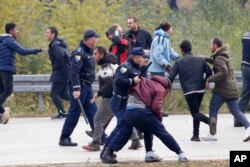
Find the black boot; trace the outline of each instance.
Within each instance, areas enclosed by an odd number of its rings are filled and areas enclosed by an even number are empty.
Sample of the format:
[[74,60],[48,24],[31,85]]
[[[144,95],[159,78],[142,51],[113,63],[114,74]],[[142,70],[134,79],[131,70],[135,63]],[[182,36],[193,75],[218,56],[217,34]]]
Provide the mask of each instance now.
[[[104,144],[103,149],[101,151],[100,155],[100,159],[102,159],[102,156],[105,151],[107,147],[107,144]],[[117,156],[113,151],[113,158],[116,158]]]
[[107,146],[103,154],[102,155],[101,159],[102,163],[112,164],[116,164],[118,161],[115,159],[113,154],[114,150],[113,150],[108,147]]

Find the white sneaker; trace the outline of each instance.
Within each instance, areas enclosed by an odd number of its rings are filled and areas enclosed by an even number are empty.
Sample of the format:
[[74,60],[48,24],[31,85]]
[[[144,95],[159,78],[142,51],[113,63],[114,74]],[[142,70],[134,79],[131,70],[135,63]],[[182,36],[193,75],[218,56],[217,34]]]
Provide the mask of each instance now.
[[160,155],[158,155],[153,151],[149,151],[148,153],[147,151],[145,158],[145,162],[158,162],[162,160],[163,159],[158,156]]
[[189,161],[184,154],[185,153],[181,153],[179,154],[178,155],[178,162],[189,162]]
[[243,142],[246,142],[250,140],[250,128],[249,126],[246,130],[246,132]]
[[215,135],[211,135],[209,132],[206,136],[202,136],[201,139],[205,141],[217,141],[217,137],[215,133]]
[[4,110],[5,108],[5,112],[1,114],[0,115],[0,123],[7,124],[9,120],[10,115],[9,112],[9,107],[5,107]]

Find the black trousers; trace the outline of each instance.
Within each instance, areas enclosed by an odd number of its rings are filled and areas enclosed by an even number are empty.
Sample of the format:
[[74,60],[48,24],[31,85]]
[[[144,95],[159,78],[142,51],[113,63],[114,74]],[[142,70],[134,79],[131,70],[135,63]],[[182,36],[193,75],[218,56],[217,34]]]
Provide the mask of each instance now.
[[8,97],[12,94],[13,90],[13,73],[4,71],[0,71],[0,113],[3,113],[5,111],[2,105],[3,105],[3,104]]
[[199,136],[199,132],[200,122],[201,121],[207,124],[209,123],[209,118],[200,112],[200,107],[204,94],[205,93],[194,93],[186,95],[185,96],[186,100],[188,104],[191,114],[193,118],[193,135]]
[[51,91],[51,97],[58,111],[60,110],[64,112],[65,112],[63,104],[61,99],[69,101],[70,99],[68,83],[67,79],[66,81],[53,81]]

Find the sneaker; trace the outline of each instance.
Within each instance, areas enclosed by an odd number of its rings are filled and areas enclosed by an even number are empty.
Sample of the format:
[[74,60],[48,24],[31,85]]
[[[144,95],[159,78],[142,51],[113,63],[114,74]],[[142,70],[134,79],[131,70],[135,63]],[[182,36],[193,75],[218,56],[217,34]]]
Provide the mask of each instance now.
[[0,115],[0,123],[7,124],[9,120],[10,116],[9,111],[10,113],[9,108],[10,107],[5,107],[4,110],[5,110],[3,114],[2,112]]
[[189,162],[189,161],[184,154],[185,153],[182,153],[178,154],[178,162],[182,162],[181,163],[185,162]]
[[92,138],[93,136],[93,131],[90,131],[86,130],[85,132],[88,136]]
[[60,139],[59,144],[61,146],[77,146],[78,144],[71,141],[71,138],[67,138],[63,139]]
[[90,151],[100,151],[100,144],[95,143],[91,143],[89,144],[81,147],[84,149]]
[[159,162],[163,159],[158,156],[160,155],[158,155],[153,151],[149,151],[148,153],[147,151],[145,158],[145,162]]
[[217,122],[215,117],[211,117],[209,120],[210,133],[213,135],[217,134],[216,133],[216,122]]
[[52,121],[54,119],[59,119],[66,118],[67,114],[67,113],[60,110],[58,110],[58,115],[54,116],[51,117]]
[[135,139],[137,140],[132,140],[131,146],[128,148],[131,150],[136,150],[142,147],[143,147],[139,139]]
[[205,141],[217,141],[217,136],[215,135],[211,135],[209,132],[206,136],[202,136],[201,139]]
[[243,141],[245,142],[250,141],[250,128],[249,126],[246,130],[246,133]]
[[191,139],[189,140],[194,141],[201,141],[199,137],[200,136],[193,135]]

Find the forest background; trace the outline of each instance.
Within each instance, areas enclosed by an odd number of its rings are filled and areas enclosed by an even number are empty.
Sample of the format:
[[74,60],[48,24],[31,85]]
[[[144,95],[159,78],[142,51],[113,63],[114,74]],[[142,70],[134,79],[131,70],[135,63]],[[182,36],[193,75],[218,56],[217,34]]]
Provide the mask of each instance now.
[[[229,44],[235,71],[239,71],[240,67],[242,52],[241,40],[242,36],[245,32],[250,30],[250,3],[246,0],[154,0],[0,0],[0,34],[4,33],[4,27],[7,22],[15,22],[18,26],[20,33],[17,40],[25,47],[34,48],[48,48],[48,42],[45,38],[45,32],[48,26],[56,26],[59,31],[59,36],[63,37],[67,42],[71,51],[76,48],[82,36],[84,30],[91,28],[95,29],[101,36],[98,45],[104,46],[108,49],[110,43],[105,36],[105,32],[110,25],[117,22],[127,31],[127,19],[130,15],[139,18],[139,26],[147,30],[153,35],[154,28],[162,21],[167,21],[171,23],[175,32],[171,38],[173,48],[179,53],[179,45],[181,41],[187,39],[191,41],[193,45],[193,53],[197,55],[209,55],[209,42],[213,37],[218,36],[222,38],[224,42]],[[48,93],[45,93],[44,100],[44,113],[38,113],[38,99],[36,94],[28,93],[13,94],[8,99],[4,106],[10,106],[12,111],[12,116],[47,116],[56,112]],[[48,52],[37,55],[24,57],[16,55],[18,74],[51,74],[51,65],[48,56]],[[164,107],[164,111],[172,113],[188,113],[188,108],[183,96],[182,91],[172,91],[166,100]],[[201,108],[202,111],[207,112],[211,96],[211,92],[207,90]],[[227,108],[224,106],[221,111],[227,112]]]

